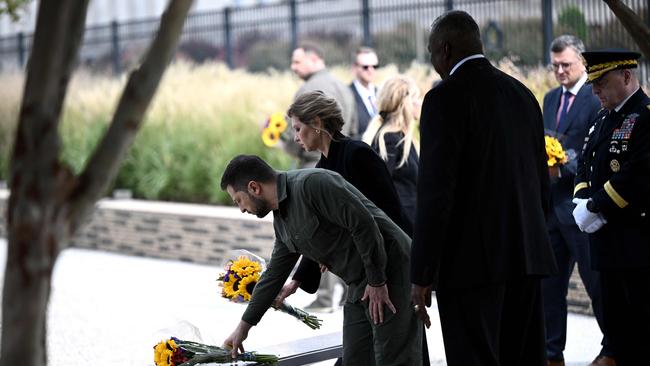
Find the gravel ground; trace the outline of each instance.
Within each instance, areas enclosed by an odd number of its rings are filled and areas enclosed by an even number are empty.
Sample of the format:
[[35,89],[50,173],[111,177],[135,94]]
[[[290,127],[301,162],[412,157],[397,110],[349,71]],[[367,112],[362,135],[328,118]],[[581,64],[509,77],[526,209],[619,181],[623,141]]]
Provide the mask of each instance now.
[[[142,258],[82,249],[68,249],[61,254],[54,271],[48,318],[48,348],[49,366],[153,365],[152,347],[159,341],[170,336],[213,344],[221,344],[234,328],[244,310],[244,305],[230,303],[221,297],[215,279],[220,269],[216,267],[164,260]],[[284,314],[269,310],[259,325],[253,328],[245,345],[247,349],[253,350],[308,337],[340,331],[342,322],[342,311],[338,310],[328,314],[318,314],[324,321],[323,328],[314,331]],[[570,365],[586,365],[598,352],[600,339],[598,327],[593,317],[571,314],[569,320],[566,359]],[[433,324],[427,333],[433,365],[444,365],[444,351],[435,302],[432,310]],[[290,303],[297,306],[305,306],[313,300],[313,295],[301,293],[290,297]],[[4,281],[4,268],[6,257],[6,242],[0,238],[0,287]],[[332,365],[334,361],[320,362],[319,366]]]

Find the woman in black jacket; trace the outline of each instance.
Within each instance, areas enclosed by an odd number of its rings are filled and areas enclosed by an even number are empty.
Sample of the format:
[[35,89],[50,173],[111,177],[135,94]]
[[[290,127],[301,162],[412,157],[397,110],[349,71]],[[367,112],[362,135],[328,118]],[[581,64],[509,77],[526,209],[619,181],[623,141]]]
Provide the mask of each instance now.
[[420,112],[421,106],[420,91],[412,77],[398,75],[389,79],[384,83],[378,96],[377,102],[380,112],[369,124],[367,129],[363,135],[362,140],[371,146],[386,163],[399,196],[403,211],[408,219],[411,229],[415,219],[416,187],[418,168],[418,155],[419,147],[413,135]]
[[[335,171],[341,175],[379,208],[407,234],[411,236],[412,228],[402,211],[400,201],[391,176],[385,163],[373,149],[366,143],[348,138],[340,132],[344,122],[337,102],[320,91],[313,91],[300,95],[286,112],[291,119],[291,124],[295,134],[295,140],[305,151],[319,151],[322,156],[315,167]],[[319,286],[322,269],[314,262],[303,256],[292,279],[281,291],[277,299],[282,300],[296,291],[298,287],[309,293],[315,293]],[[424,352],[424,364],[429,365],[428,353]],[[426,352],[426,339],[423,347]]]

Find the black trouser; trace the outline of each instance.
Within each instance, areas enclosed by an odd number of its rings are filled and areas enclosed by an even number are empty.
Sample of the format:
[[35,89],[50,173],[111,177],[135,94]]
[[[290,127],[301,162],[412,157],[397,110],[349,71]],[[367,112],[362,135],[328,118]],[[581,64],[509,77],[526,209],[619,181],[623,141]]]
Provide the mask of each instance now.
[[547,361],[544,348],[545,341],[540,283],[540,279],[527,277],[502,283],[464,289],[446,289],[437,291],[437,297],[446,356],[448,366],[546,366]]
[[[554,211],[550,212],[548,224],[549,236],[558,267],[558,274],[542,279],[542,293],[546,332],[546,352],[549,360],[563,360],[566,342],[567,326],[567,296],[570,278],[575,265],[577,264],[579,273],[588,295],[591,300],[595,317],[601,330],[603,329],[600,284],[600,273],[591,269],[588,235],[581,232],[575,224],[568,225],[560,223]],[[613,357],[613,353],[608,345],[606,335],[601,342],[602,348],[599,355]]]
[[640,365],[647,365],[650,361],[650,269],[643,270],[607,270],[601,271],[601,285],[603,300],[603,319],[605,330],[608,335],[610,344],[615,356],[617,366]]

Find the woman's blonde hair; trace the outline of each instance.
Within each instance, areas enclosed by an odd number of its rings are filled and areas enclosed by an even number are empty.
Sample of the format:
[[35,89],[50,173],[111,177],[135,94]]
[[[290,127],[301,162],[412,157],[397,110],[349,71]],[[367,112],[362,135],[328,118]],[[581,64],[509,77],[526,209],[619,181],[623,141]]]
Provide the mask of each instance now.
[[382,159],[386,161],[388,159],[384,135],[389,132],[401,132],[405,135],[401,141],[403,152],[401,161],[398,163],[398,167],[404,166],[409,156],[411,146],[414,145],[419,155],[419,146],[416,140],[413,139],[413,132],[415,128],[414,105],[414,101],[420,98],[420,91],[416,83],[411,77],[403,75],[398,75],[388,79],[382,86],[378,95],[377,102],[379,112],[370,122],[366,130],[362,136],[362,140],[370,145],[376,142],[379,148],[379,154]]

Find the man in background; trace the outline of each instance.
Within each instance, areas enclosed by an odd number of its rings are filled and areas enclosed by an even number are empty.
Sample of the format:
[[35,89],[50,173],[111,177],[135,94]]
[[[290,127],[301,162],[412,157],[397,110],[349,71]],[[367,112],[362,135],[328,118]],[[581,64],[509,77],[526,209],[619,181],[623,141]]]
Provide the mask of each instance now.
[[[337,79],[327,70],[322,49],[313,43],[303,43],[292,52],[291,70],[298,76],[305,81],[296,93],[294,99],[307,92],[319,90],[328,96],[334,98],[340,106],[344,123],[341,132],[347,136],[355,136],[357,129],[357,118],[354,98],[350,89]],[[328,272],[322,274],[316,273],[311,274],[316,278],[320,277],[320,284],[317,292],[317,296],[313,303],[306,307],[311,311],[330,312],[344,300],[338,301],[334,298],[334,290],[337,283],[345,290],[345,285],[335,276]],[[290,128],[287,129],[283,138],[285,151],[299,158],[299,168],[314,167],[322,155],[318,151],[310,152],[306,151],[294,141],[294,131]],[[311,288],[300,287],[307,292],[313,292]],[[303,262],[309,262],[309,258],[303,258]]]
[[355,78],[350,85],[353,94],[355,99],[358,124],[358,128],[354,135],[349,137],[359,139],[366,129],[370,120],[378,113],[376,106],[376,101],[377,89],[373,82],[375,78],[376,70],[379,66],[378,56],[372,48],[366,47],[361,47],[356,51],[354,63],[352,67],[353,74]]
[[[291,70],[305,82],[295,94],[294,99],[306,92],[318,90],[335,99],[340,105],[344,121],[342,133],[347,136],[356,135],[357,128],[357,119],[354,98],[350,89],[337,79],[327,70],[322,49],[313,43],[303,43],[292,52]],[[315,152],[306,152],[294,141],[293,132],[289,127],[285,133],[283,139],[285,151],[299,159],[299,164],[298,168],[313,167],[320,158],[320,154]]]
[[[575,206],[572,202],[577,163],[589,127],[596,117],[601,107],[597,97],[593,95],[591,85],[586,83],[587,75],[581,54],[585,49],[583,42],[575,36],[563,35],[551,42],[550,56],[552,69],[560,86],[550,91],[545,95],[543,108],[544,126],[546,133],[558,138],[569,158],[568,163],[548,168],[551,179],[551,207],[547,219],[547,226],[559,273],[542,280],[542,286],[546,331],[546,350],[550,366],[564,366],[564,351],[566,343],[567,325],[567,297],[569,282],[574,268],[577,263],[580,276],[590,297],[597,322],[602,330],[602,315],[599,273],[591,269],[589,257],[589,243],[587,235],[579,230],[572,215]],[[591,365],[596,366],[606,366],[615,365],[612,352],[607,345],[607,338],[603,337],[601,352]]]

